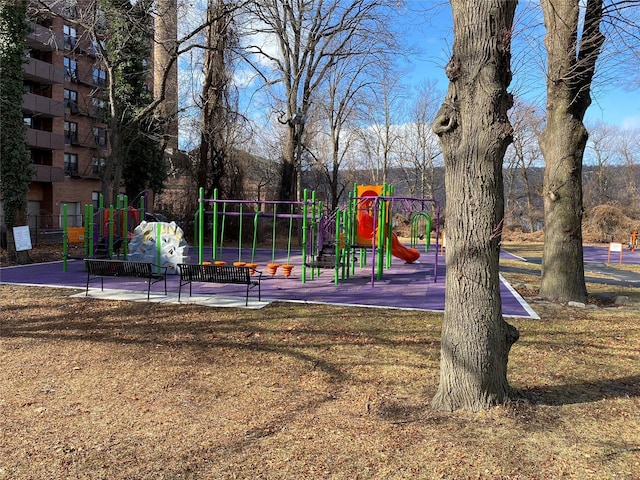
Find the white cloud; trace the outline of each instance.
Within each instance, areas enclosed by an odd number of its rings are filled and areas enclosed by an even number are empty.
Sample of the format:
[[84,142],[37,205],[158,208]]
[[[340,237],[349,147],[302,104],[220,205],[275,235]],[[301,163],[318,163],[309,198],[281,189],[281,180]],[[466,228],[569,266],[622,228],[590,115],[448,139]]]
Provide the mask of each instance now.
[[640,129],[640,115],[636,115],[632,116],[628,116],[624,117],[620,123],[621,127],[626,130]]

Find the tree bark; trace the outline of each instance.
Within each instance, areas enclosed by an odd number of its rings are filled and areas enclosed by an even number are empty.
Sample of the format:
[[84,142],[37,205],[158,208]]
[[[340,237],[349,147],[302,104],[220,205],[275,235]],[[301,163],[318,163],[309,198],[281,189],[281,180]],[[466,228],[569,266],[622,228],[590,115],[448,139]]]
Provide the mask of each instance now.
[[279,200],[284,201],[296,201],[296,191],[298,170],[296,163],[296,135],[295,130],[296,126],[287,124],[286,137],[283,147],[283,159],[281,173],[281,180],[280,185]]
[[541,0],[546,31],[545,41],[548,63],[547,86],[547,119],[545,128],[540,137],[539,143],[546,164],[544,177],[545,241],[543,256],[540,295],[547,300],[585,302],[587,294],[584,276],[582,237],[583,194],[582,189],[582,161],[588,137],[588,133],[583,123],[584,115],[591,102],[590,91],[596,63],[604,38],[599,30],[602,14],[602,0],[587,0],[585,7],[585,14],[582,26],[580,20],[581,2],[562,0]]
[[[207,48],[205,55],[204,75],[201,99],[202,103],[202,126],[199,163],[196,174],[198,185],[204,187],[207,198],[211,198],[215,189],[223,190],[223,179],[228,173],[226,169],[230,149],[228,133],[231,127],[233,116],[230,112],[230,106],[228,101],[229,87],[229,79],[227,59],[232,40],[232,32],[230,28],[230,15],[227,11],[227,5],[221,0],[209,2],[207,10]],[[229,198],[230,191],[221,191],[222,198]]]
[[543,255],[540,294],[543,298],[553,301],[570,301],[585,302],[587,294],[584,273],[582,234],[582,218],[583,214],[582,195],[582,158],[588,135],[581,121],[561,118],[565,116],[553,107],[547,110],[547,125],[539,143],[546,162],[543,192],[545,219],[544,231],[545,239]]
[[511,78],[510,65],[510,45],[512,25],[516,2],[508,0],[451,0],[454,23],[454,38],[453,53],[445,71],[450,81],[447,95],[434,122],[433,131],[439,135],[445,161],[447,247],[446,252],[446,297],[442,336],[440,366],[440,384],[431,405],[438,410],[451,411],[462,408],[477,411],[505,401],[511,396],[507,378],[507,364],[510,347],[519,338],[518,330],[503,320],[498,265],[504,206],[502,168],[504,153],[512,138],[512,130],[506,113],[514,101],[507,90]]

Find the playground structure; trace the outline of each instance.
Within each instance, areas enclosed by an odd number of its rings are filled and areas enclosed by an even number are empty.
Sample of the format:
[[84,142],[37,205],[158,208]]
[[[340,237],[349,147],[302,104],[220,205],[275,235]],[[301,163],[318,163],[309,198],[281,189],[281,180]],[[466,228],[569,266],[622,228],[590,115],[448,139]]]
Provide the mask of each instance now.
[[[271,248],[271,261],[266,264],[267,273],[274,276],[280,267],[288,278],[293,268],[292,256],[298,257],[302,283],[319,276],[324,269],[333,269],[335,284],[355,274],[356,264],[363,269],[367,264],[367,257],[371,253],[371,285],[382,278],[385,269],[391,268],[393,256],[410,263],[417,263],[420,256],[417,246],[423,241],[425,252],[429,250],[432,226],[431,215],[436,214],[436,262],[434,266],[434,281],[437,281],[437,245],[440,208],[436,200],[393,196],[393,188],[387,185],[367,186],[355,185],[345,206],[333,212],[327,211],[314,192],[305,191],[303,200],[298,202],[235,200],[221,200],[215,190],[212,199],[204,199],[204,189],[199,189],[198,208],[194,216],[194,240],[197,245],[197,263],[226,264],[230,259],[223,246],[235,240],[233,265],[246,265],[255,270],[258,266],[256,259],[259,237]],[[126,196],[119,197],[117,206],[104,207],[101,196],[97,211],[90,205],[85,206],[84,227],[73,229],[66,228],[66,205],[63,206],[63,268],[66,272],[69,242],[83,242],[83,257],[148,261],[162,267],[169,267],[175,274],[176,264],[188,262],[188,248],[182,231],[175,223],[145,222],[145,198],[142,194],[137,197],[137,208],[130,205]],[[410,246],[404,246],[394,231],[394,215],[409,217],[410,232]],[[283,237],[286,244],[286,262],[276,264],[276,250],[282,247]],[[211,238],[211,258],[204,258],[205,234]],[[251,238],[251,249],[243,248],[243,240],[249,230]],[[234,231],[229,235],[229,223],[234,217],[237,221]],[[286,237],[280,232],[285,228]],[[293,241],[298,244],[292,249]],[[270,242],[266,242],[267,232]]]
[[[67,204],[62,205],[63,255],[63,270],[66,271],[70,243],[83,243],[83,257],[111,259],[115,258],[132,259],[139,259],[141,243],[146,243],[148,254],[150,241],[155,245],[155,253],[154,263],[159,265],[163,250],[168,242],[174,247],[185,248],[182,239],[182,231],[173,223],[173,230],[162,222],[145,222],[146,192],[142,192],[130,203],[126,195],[118,196],[116,205],[104,206],[103,195],[99,196],[97,209],[92,205],[84,205],[83,227],[68,227],[67,216]],[[171,264],[181,263],[185,258],[176,258]],[[129,258],[132,246],[134,249],[133,258]],[[136,241],[136,234],[140,237]],[[171,250],[165,247],[165,251]]]
[[[393,189],[388,186],[360,186],[356,185],[345,207],[333,212],[326,211],[321,201],[317,201],[315,192],[304,191],[303,200],[298,202],[235,200],[221,200],[215,190],[212,199],[203,198],[203,189],[199,190],[198,209],[195,215],[195,233],[198,255],[198,263],[209,263],[226,264],[229,260],[229,253],[225,253],[224,245],[229,243],[227,231],[230,219],[237,219],[234,265],[247,265],[255,270],[258,238],[268,231],[271,241],[271,262],[266,265],[269,275],[275,275],[281,265],[288,278],[292,267],[292,255],[299,256],[302,283],[319,275],[322,269],[333,269],[335,284],[355,274],[356,263],[363,268],[367,263],[367,253],[372,252],[371,284],[382,277],[384,269],[391,267],[391,257],[395,256],[409,263],[417,262],[420,254],[416,247],[424,240],[425,253],[429,248],[432,225],[430,211],[436,215],[436,251],[440,210],[438,202],[431,199],[403,198],[393,197]],[[404,246],[393,231],[393,214],[410,215],[411,237],[411,247]],[[275,261],[278,238],[278,225],[286,225],[286,263],[279,265]],[[210,225],[211,258],[204,258],[205,235]],[[246,231],[252,227],[251,246],[250,250],[243,248],[243,241]],[[294,234],[298,235],[299,250],[291,251]],[[434,268],[434,281],[437,281],[437,250]],[[269,220],[268,228],[260,228],[261,221],[263,226]]]

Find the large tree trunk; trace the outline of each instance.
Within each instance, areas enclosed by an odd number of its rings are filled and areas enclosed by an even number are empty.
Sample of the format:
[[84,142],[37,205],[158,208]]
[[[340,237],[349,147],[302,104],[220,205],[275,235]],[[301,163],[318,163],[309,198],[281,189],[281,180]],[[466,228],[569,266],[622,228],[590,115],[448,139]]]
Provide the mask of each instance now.
[[295,125],[288,125],[286,133],[286,137],[283,148],[283,157],[280,187],[279,200],[284,201],[296,201],[297,174],[298,174],[296,162],[296,138]]
[[23,226],[28,224],[27,212],[26,212],[25,208],[19,208],[10,216],[15,219],[15,224],[6,230],[7,239],[7,252],[10,260],[14,260],[21,265],[33,263],[29,254],[29,250],[23,250],[17,251],[13,231],[13,226]]
[[446,252],[446,300],[442,334],[440,369],[440,383],[432,404],[435,409],[449,411],[464,408],[476,411],[506,401],[511,394],[507,378],[507,364],[510,347],[518,338],[518,331],[503,320],[498,265],[504,206],[503,195],[502,163],[505,151],[512,138],[512,131],[506,113],[514,101],[506,89],[510,82],[510,39],[516,2],[509,0],[451,0],[455,36],[452,56],[446,70],[450,82],[448,92],[434,123],[434,132],[439,135],[445,160],[446,210],[447,247]]
[[590,89],[596,63],[604,38],[599,30],[602,14],[602,0],[587,0],[584,21],[580,22],[581,2],[564,0],[541,0],[547,34],[545,40],[548,62],[547,89],[547,121],[539,142],[546,163],[544,179],[545,237],[540,295],[548,300],[585,302],[587,294],[584,277],[582,238],[582,162],[588,134],[583,124],[584,115],[591,102]]
[[545,224],[544,229],[545,239],[543,256],[540,295],[548,300],[585,302],[587,294],[584,275],[582,236],[582,158],[588,135],[581,121],[566,118],[566,104],[558,109],[558,103],[547,108],[547,125],[539,141],[540,147],[546,162],[544,178],[544,202]]
[[[226,62],[231,40],[231,32],[226,12],[227,7],[222,0],[210,2],[207,11],[207,19],[208,25],[206,29],[208,49],[205,53],[204,75],[202,91],[202,127],[199,163],[196,174],[198,185],[204,188],[206,197],[211,198],[215,189],[223,190],[223,179],[227,173],[226,168],[229,152],[228,134],[231,116],[227,98],[229,87],[229,81]],[[221,191],[222,198],[228,198],[230,191]]]

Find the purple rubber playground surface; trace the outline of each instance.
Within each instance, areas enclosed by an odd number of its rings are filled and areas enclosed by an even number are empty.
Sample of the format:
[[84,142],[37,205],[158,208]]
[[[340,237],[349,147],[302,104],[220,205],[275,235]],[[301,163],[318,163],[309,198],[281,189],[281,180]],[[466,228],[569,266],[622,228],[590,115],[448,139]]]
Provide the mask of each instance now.
[[[311,279],[311,269],[307,267],[307,279],[304,284],[301,279],[302,265],[300,252],[291,252],[289,263],[296,265],[290,278],[284,278],[281,268],[273,277],[267,273],[265,264],[271,262],[272,252],[268,250],[257,251],[255,260],[262,272],[262,299],[268,301],[293,301],[375,307],[443,311],[445,300],[445,278],[444,255],[438,255],[438,282],[434,282],[435,250],[433,246],[426,254],[422,248],[420,260],[410,265],[394,257],[392,267],[384,271],[383,278],[371,284],[371,252],[368,253],[369,264],[363,267],[356,266],[355,271],[348,279],[341,280],[337,286],[334,282],[334,269],[323,269]],[[63,272],[62,262],[56,262],[4,268],[0,269],[0,283],[85,288],[87,275],[81,259],[67,261],[67,272]],[[503,280],[501,287],[504,316],[538,318],[536,314],[517,293]],[[238,285],[203,284],[193,283],[193,295],[212,295],[244,297],[246,287]],[[146,283],[138,279],[118,279],[104,278],[104,289],[146,291]],[[167,288],[169,293],[178,293],[179,276],[167,275]],[[238,259],[238,249],[224,249],[222,258],[229,264]],[[275,253],[275,263],[287,263],[287,251]],[[251,251],[245,248],[242,252],[242,261],[251,260]],[[190,263],[198,263],[197,252],[192,248],[190,252]],[[152,294],[162,291],[162,284],[154,284],[151,289]],[[90,283],[90,288],[99,290],[101,281],[95,280]],[[211,249],[204,253],[204,261],[211,260]],[[182,288],[182,295],[188,296],[189,291],[187,286]],[[257,293],[251,290],[250,299],[256,298]]]
[[622,264],[633,264],[637,265],[640,264],[640,250],[631,251],[625,246],[623,246],[622,257],[620,256],[620,252],[612,252],[609,256],[609,246],[589,246],[585,245],[583,248],[583,257],[585,263],[601,263],[605,264],[607,263],[616,264],[620,263],[620,258],[622,258]]

